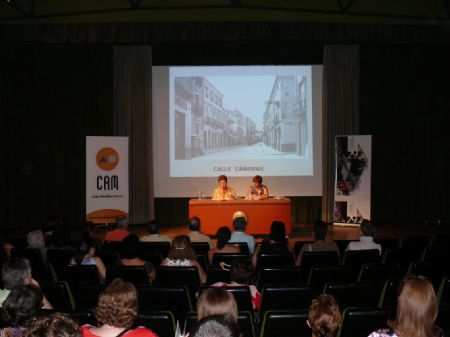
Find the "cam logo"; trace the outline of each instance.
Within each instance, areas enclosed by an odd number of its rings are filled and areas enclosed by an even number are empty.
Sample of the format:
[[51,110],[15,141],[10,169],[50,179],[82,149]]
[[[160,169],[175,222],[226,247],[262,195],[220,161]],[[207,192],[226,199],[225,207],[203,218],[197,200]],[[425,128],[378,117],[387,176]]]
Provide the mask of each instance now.
[[109,171],[115,169],[117,166],[119,162],[119,156],[116,150],[112,148],[106,147],[99,150],[96,156],[96,162],[99,168],[105,171]]

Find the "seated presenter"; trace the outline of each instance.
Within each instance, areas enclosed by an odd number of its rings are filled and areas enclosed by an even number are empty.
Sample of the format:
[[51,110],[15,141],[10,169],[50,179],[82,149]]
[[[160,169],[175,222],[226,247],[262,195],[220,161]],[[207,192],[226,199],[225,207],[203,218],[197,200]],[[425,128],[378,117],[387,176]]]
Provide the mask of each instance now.
[[220,175],[218,178],[219,185],[218,187],[214,189],[212,199],[215,200],[231,200],[236,198],[236,195],[235,190],[227,185],[227,177],[224,175]]
[[260,200],[267,199],[269,195],[268,194],[268,190],[267,186],[263,185],[262,182],[262,177],[258,175],[257,175],[253,177],[253,183],[254,185],[249,187],[247,194],[246,199],[251,200]]

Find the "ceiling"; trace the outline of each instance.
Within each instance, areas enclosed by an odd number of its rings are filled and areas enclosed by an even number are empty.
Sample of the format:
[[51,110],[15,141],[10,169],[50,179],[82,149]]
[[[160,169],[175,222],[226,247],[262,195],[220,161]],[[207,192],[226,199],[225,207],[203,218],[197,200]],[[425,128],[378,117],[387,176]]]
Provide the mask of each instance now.
[[6,25],[32,23],[62,23],[125,22],[200,22],[204,21],[241,22],[313,22],[391,24],[407,25],[446,26],[450,24],[449,14],[450,0],[305,0],[0,0],[0,24]]

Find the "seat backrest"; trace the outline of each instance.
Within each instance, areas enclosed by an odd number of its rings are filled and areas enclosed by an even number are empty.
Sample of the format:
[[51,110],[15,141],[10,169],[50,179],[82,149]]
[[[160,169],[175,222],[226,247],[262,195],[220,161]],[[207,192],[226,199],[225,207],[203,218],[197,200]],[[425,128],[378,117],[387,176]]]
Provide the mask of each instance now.
[[143,285],[150,285],[151,282],[149,277],[148,272],[145,266],[133,266],[113,265],[109,265],[106,270],[106,278],[105,283],[108,284],[112,282],[116,278],[120,278],[124,280],[132,283],[136,286]]
[[145,311],[168,311],[172,312],[176,320],[180,321],[184,320],[186,314],[193,309],[192,306],[188,290],[186,286],[159,287],[143,286],[138,287],[139,305],[140,310]]
[[425,247],[429,246],[432,241],[430,236],[422,235],[418,236],[405,237],[401,239],[399,247],[402,248],[414,248],[419,250],[423,250]]
[[93,285],[86,283],[78,283],[71,287],[75,301],[75,305],[77,310],[92,310],[97,306],[100,293],[104,290],[105,286],[103,285]]
[[440,327],[444,332],[444,336],[449,336],[450,334],[450,318],[449,320],[450,314],[450,303],[445,303],[447,304],[442,304],[439,306],[438,315],[436,321],[436,325]]
[[385,264],[400,263],[405,265],[409,265],[412,261],[416,261],[421,259],[424,250],[407,247],[403,248],[389,248],[385,251],[382,259],[382,263]]
[[239,247],[242,254],[246,254],[248,257],[249,253],[249,248],[247,242],[230,242],[228,243]]
[[97,267],[96,265],[73,265],[71,266],[67,266],[66,269],[65,276],[64,280],[68,281],[70,286],[74,283],[84,283],[94,285],[100,285],[100,278]]
[[77,310],[72,310],[66,313],[70,316],[70,317],[76,321],[77,321],[80,326],[87,324],[94,326],[97,324],[96,320],[93,313],[90,309],[81,310],[75,309]]
[[303,246],[307,244],[313,243],[313,241],[295,241],[294,246],[294,255],[296,258],[299,254]]
[[380,253],[378,249],[370,249],[368,250],[346,250],[342,263],[344,265],[350,265],[354,271],[358,272],[363,264],[368,263],[381,263],[381,257]]
[[139,257],[143,260],[151,262],[153,265],[154,266],[158,266],[161,264],[162,258],[161,253],[158,251],[154,251],[142,250],[140,251],[140,255]]
[[153,311],[147,312],[143,311],[138,313],[138,315],[132,327],[144,326],[152,330],[158,337],[173,337],[175,334],[175,321],[174,317],[172,313],[168,311]]
[[300,285],[307,277],[302,277],[302,271],[300,267],[296,266],[281,266],[279,267],[263,267],[259,269],[256,283],[259,290],[262,290],[264,286],[269,285],[278,285],[282,286],[295,285]]
[[55,310],[66,312],[75,309],[75,302],[70,287],[66,281],[51,281],[47,282],[42,282],[41,287],[43,292]]
[[207,242],[191,242],[191,246],[194,250],[197,253],[201,253],[205,254],[206,257],[207,255],[207,254],[210,249],[209,243]]
[[387,320],[391,318],[393,311],[375,308],[346,308],[343,312],[342,323],[336,337],[367,337],[372,332],[381,328],[387,328]]
[[257,269],[258,269],[265,266],[294,266],[294,262],[295,262],[293,254],[289,252],[285,252],[281,253],[262,253],[258,255],[257,264]]
[[302,258],[301,264],[301,268],[302,274],[304,278],[303,281],[306,281],[310,273],[312,267],[320,265],[323,266],[335,266],[339,265],[339,254],[335,251],[324,251],[322,252],[304,252]]
[[64,272],[65,266],[69,265],[72,258],[76,252],[76,248],[47,248],[47,262],[52,265],[56,273],[58,278],[62,277]]
[[382,248],[382,252],[384,252],[389,248],[398,248],[400,243],[398,238],[381,238],[383,239],[378,238],[374,240],[376,243],[380,244]]
[[347,248],[349,243],[355,240],[334,240],[334,241],[337,245],[339,249],[340,255],[340,256],[344,256],[346,248]]
[[442,279],[439,289],[437,293],[438,302],[440,305],[443,304],[450,304],[450,276],[447,276]]
[[406,266],[399,263],[387,264],[370,264],[363,264],[360,270],[358,281],[359,282],[375,281],[384,283],[387,279],[400,279],[404,277],[407,271]]
[[209,285],[213,284],[217,282],[230,283],[231,281],[230,275],[230,271],[229,270],[225,270],[218,266],[210,266],[207,271],[207,280],[206,284]]
[[143,253],[148,251],[155,252],[160,252],[160,253],[163,258],[167,257],[169,251],[172,245],[168,242],[161,241],[163,242],[140,242],[140,248]]
[[350,307],[377,307],[382,291],[382,284],[371,282],[367,282],[365,283],[328,283],[325,285],[324,292],[333,296],[338,302],[340,310]]
[[308,283],[312,285],[314,293],[317,297],[322,292],[326,283],[334,282],[335,283],[350,283],[355,281],[356,277],[353,272],[350,266],[319,266],[321,265],[312,267],[309,277]]
[[240,253],[215,253],[213,256],[211,265],[218,266],[220,266],[220,263],[223,262],[229,265],[236,259],[239,258],[248,258],[248,255]]
[[251,293],[250,288],[247,286],[231,286],[226,288],[226,290],[232,293],[236,301],[238,307],[238,311],[245,311],[252,312],[253,310],[253,305]]
[[436,261],[412,261],[408,269],[408,274],[422,275],[427,277],[432,283],[436,291],[438,290],[441,282],[444,277],[450,275],[450,264],[445,261]]
[[314,297],[312,286],[304,284],[306,285],[290,286],[265,286],[262,291],[262,295],[260,312],[260,316],[263,317],[265,312],[271,310],[308,310],[312,300]]
[[381,295],[378,307],[385,309],[393,309],[396,307],[398,294],[398,288],[400,281],[401,280],[395,279],[390,279],[385,282]]
[[260,337],[284,337],[288,336],[303,337],[311,337],[311,331],[307,324],[308,310],[297,311],[283,310],[281,311],[267,311],[264,316],[261,327]]
[[192,295],[194,295],[198,290],[200,286],[200,282],[199,275],[198,271],[196,267],[190,267],[158,266],[156,273],[156,280],[155,284],[159,287],[165,287],[175,285],[185,285],[189,291],[192,299]]

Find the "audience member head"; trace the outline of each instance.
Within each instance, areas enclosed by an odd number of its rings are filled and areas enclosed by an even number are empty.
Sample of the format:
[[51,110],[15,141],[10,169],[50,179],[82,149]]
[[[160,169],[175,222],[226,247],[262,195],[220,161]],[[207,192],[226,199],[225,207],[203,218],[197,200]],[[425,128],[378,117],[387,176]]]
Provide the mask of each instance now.
[[307,322],[311,329],[313,337],[333,337],[339,327],[341,318],[340,315],[339,307],[335,299],[330,295],[326,294],[322,294],[317,298],[313,300],[311,305],[309,309],[308,318]]
[[116,217],[116,227],[119,229],[126,230],[128,226],[128,220],[127,216],[123,215],[120,215]]
[[36,230],[29,232],[27,235],[27,242],[29,247],[34,248],[44,248],[45,246],[45,241],[43,232],[40,230]]
[[29,284],[32,278],[31,267],[29,262],[27,259],[19,257],[9,259],[11,260],[4,262],[2,269],[2,276],[5,289],[11,290],[15,287],[20,285]]
[[95,256],[96,250],[97,245],[95,239],[94,239],[89,236],[87,236],[82,239],[79,246],[78,245],[77,251],[74,257],[74,260],[76,264],[80,265],[86,257],[90,257]]
[[233,295],[225,289],[217,287],[211,287],[202,292],[197,302],[197,320],[201,320],[203,318],[212,315],[228,315],[233,321],[237,322],[238,313],[237,304]]
[[247,226],[247,222],[246,218],[242,217],[237,217],[233,219],[233,229],[236,231],[240,231],[244,232]]
[[279,221],[273,221],[271,225],[270,232],[269,236],[270,240],[274,241],[278,243],[286,243],[286,232],[285,225],[283,222]]
[[195,252],[191,246],[190,238],[186,235],[180,235],[173,238],[172,245],[169,251],[168,256],[169,259],[178,260],[182,260],[186,259],[191,260],[196,260],[197,257]]
[[140,254],[140,241],[136,234],[131,234],[127,236],[121,241],[121,242],[119,250],[120,256],[123,259],[131,259],[138,258]]
[[223,175],[219,175],[221,176],[218,176],[217,180],[220,184],[221,181],[226,181],[227,183],[227,176]]
[[400,291],[397,301],[397,312],[395,320],[387,322],[399,337],[428,337],[437,335],[437,328],[434,324],[438,313],[437,301],[434,289],[430,281],[423,277],[412,275],[408,275],[401,284]]
[[230,239],[231,235],[231,231],[228,227],[224,226],[218,229],[216,234],[217,242],[217,248],[222,249],[227,244]]
[[81,337],[82,335],[80,328],[77,322],[65,314],[57,312],[48,316],[43,316],[39,317],[31,322],[21,336],[22,337]]
[[136,289],[132,283],[116,278],[110,284],[99,296],[98,304],[95,310],[95,316],[99,325],[106,325],[122,328],[130,328],[137,317],[138,309],[138,298]]
[[237,283],[242,284],[250,284],[251,282],[250,281],[253,274],[254,270],[253,266],[250,260],[245,258],[237,258],[239,259],[234,259],[230,267],[230,276],[231,280]]
[[373,226],[372,222],[366,219],[363,219],[360,225],[361,233],[362,231],[363,236],[373,236]]
[[154,219],[148,223],[148,230],[149,234],[158,234],[160,232],[160,228],[158,222]]
[[201,223],[200,218],[199,218],[195,216],[193,217],[191,217],[188,221],[188,226],[190,231],[199,231]]
[[235,321],[229,319],[229,317],[224,315],[212,315],[204,318],[200,320],[194,325],[189,334],[190,337],[241,337],[242,335],[238,325]]
[[42,305],[43,295],[40,288],[31,284],[26,285],[20,285],[13,288],[3,303],[3,315],[5,315],[6,321],[13,327],[24,327],[31,318],[35,317]]
[[328,225],[323,221],[319,220],[321,221],[315,221],[313,230],[315,239],[316,240],[324,241],[326,237],[328,229]]

